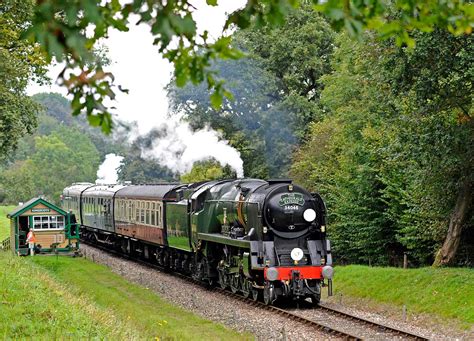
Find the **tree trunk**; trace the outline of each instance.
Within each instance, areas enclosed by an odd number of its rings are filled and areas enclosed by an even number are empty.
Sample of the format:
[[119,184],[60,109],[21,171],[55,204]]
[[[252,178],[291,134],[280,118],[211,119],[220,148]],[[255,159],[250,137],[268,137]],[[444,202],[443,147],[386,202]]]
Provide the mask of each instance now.
[[472,202],[472,183],[470,177],[467,177],[463,182],[458,195],[454,209],[449,222],[449,226],[445,241],[444,241],[443,245],[437,253],[433,266],[437,267],[450,264],[454,259],[460,242],[463,226],[467,219]]

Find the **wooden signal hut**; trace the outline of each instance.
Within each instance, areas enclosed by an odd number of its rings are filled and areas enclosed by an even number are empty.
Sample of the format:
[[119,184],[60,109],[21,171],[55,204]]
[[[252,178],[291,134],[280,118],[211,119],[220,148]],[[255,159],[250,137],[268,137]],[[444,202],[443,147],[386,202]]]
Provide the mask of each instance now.
[[25,255],[29,254],[28,244],[26,240],[29,230],[32,229],[35,237],[35,253],[48,253],[57,252],[64,253],[77,252],[79,247],[79,227],[76,221],[74,214],[65,211],[41,198],[34,198],[19,206],[13,211],[6,216],[10,219],[11,234],[11,238],[10,242],[12,251],[18,255]]

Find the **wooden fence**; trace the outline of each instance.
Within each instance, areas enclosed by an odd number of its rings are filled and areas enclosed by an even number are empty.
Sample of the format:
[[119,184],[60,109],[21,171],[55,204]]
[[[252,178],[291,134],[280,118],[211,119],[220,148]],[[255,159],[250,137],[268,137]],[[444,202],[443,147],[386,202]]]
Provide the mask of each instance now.
[[0,242],[0,251],[5,251],[10,250],[11,245],[10,244],[10,237],[9,237],[4,240]]

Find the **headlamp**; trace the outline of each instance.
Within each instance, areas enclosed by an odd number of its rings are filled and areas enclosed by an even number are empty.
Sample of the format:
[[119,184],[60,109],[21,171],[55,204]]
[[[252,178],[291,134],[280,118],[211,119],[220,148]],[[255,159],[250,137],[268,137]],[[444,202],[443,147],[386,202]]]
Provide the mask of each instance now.
[[304,254],[303,250],[299,248],[294,248],[291,252],[290,257],[295,261],[299,261],[303,258]]

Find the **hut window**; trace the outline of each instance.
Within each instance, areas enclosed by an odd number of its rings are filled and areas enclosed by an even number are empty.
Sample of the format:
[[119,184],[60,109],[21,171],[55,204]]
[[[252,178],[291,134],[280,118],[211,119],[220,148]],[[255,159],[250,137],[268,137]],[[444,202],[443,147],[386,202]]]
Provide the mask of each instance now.
[[34,229],[36,230],[53,229],[57,229],[64,228],[64,217],[62,216],[35,216],[33,217]]
[[64,217],[62,216],[51,216],[50,219],[50,228],[64,228]]

